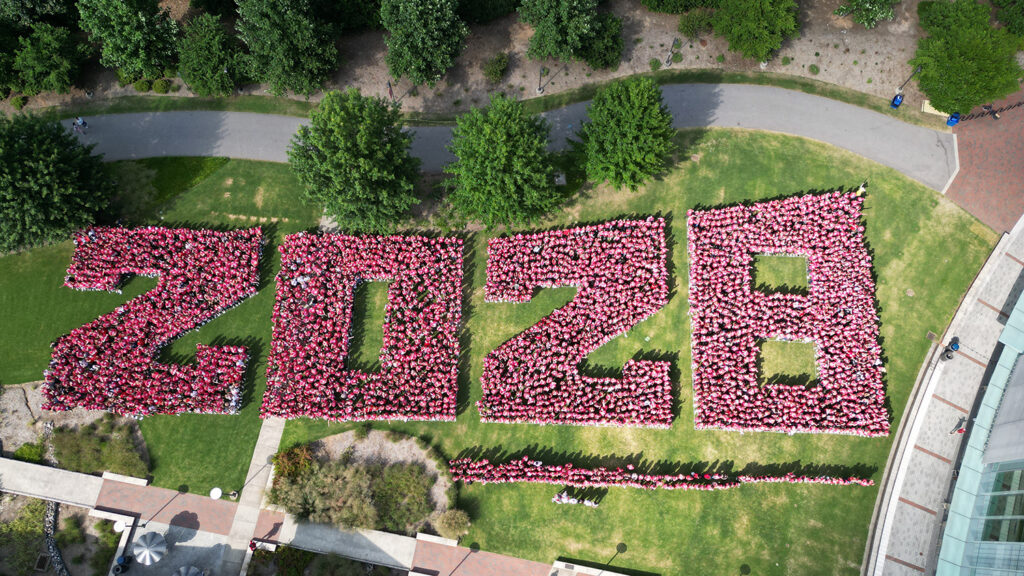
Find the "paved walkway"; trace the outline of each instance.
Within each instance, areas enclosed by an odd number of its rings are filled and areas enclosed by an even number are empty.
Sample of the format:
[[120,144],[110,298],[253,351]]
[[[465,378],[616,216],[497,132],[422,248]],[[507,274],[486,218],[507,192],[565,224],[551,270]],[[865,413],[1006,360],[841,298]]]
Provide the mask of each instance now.
[[227,535],[232,525],[232,519],[236,514],[237,504],[226,500],[213,500],[207,496],[180,492],[153,486],[143,486],[104,479],[102,489],[94,507],[101,510],[139,517],[140,525],[150,521],[193,529],[216,534]]
[[954,335],[961,339],[961,350],[951,361],[940,360],[941,349],[935,346],[913,390],[890,455],[876,507],[862,572],[867,575],[913,576],[934,572],[937,561],[937,547],[951,492],[952,477],[965,436],[954,432],[963,425],[969,434],[980,396],[979,389],[988,380],[989,365],[1008,315],[1024,288],[1024,221],[1022,217],[1010,233],[1002,238],[969,290],[942,340],[942,346]]
[[[662,87],[666,105],[673,114],[675,127],[736,127],[785,133],[827,142],[893,168],[934,189],[943,191],[957,170],[955,136],[909,124],[863,108],[809,94],[766,86],[734,84],[681,84]],[[90,129],[82,140],[97,144],[96,151],[105,154],[108,161],[159,156],[218,156],[280,162],[286,162],[288,144],[304,118],[234,112],[182,111],[109,115],[89,118]],[[451,136],[450,126],[410,127],[415,136],[411,152],[422,160],[423,171],[438,172],[454,158],[446,148]],[[588,103],[584,101],[544,114],[552,124],[552,149],[563,149],[568,136],[580,129]]]
[[88,508],[95,507],[105,481],[98,477],[0,457],[0,491],[13,493]]
[[246,477],[246,481],[239,496],[238,507],[231,524],[227,546],[219,572],[221,574],[238,574],[241,570],[250,540],[255,536],[261,508],[264,503],[265,491],[269,482],[272,469],[272,458],[278,449],[285,425],[285,420],[281,418],[268,418],[263,420],[257,442]]
[[[1024,101],[1024,89],[993,105],[996,110],[1003,109],[1000,120],[985,116],[962,121],[954,130],[958,138],[959,152],[962,168],[947,193],[952,200],[998,232],[1009,231],[1024,213],[1024,106],[1008,107]],[[974,113],[984,113],[979,109]]]

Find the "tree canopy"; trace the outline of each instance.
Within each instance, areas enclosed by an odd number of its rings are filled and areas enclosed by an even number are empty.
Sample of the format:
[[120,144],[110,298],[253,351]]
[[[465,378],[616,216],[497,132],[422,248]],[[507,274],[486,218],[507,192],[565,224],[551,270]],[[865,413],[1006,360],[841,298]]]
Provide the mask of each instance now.
[[400,78],[407,75],[416,85],[424,83],[433,86],[453,64],[463,48],[463,43],[469,28],[457,17],[455,0],[384,0],[381,7],[381,21],[389,33],[385,40],[387,45],[386,61],[391,74]]
[[471,111],[457,118],[450,149],[457,159],[444,169],[452,176],[450,202],[464,216],[478,219],[489,227],[500,224],[523,223],[555,207],[561,199],[555,186],[554,169],[551,157],[547,150],[549,127],[544,119],[526,113],[521,102],[498,95],[492,97],[488,107]]
[[534,34],[530,40],[527,53],[530,58],[539,60],[553,58],[568,61],[577,58],[584,50],[587,44],[597,33],[597,12],[598,0],[524,0],[519,9],[520,19],[534,28]]
[[384,233],[391,231],[417,201],[414,195],[414,185],[418,178],[419,160],[410,156],[411,136],[401,130],[400,108],[379,98],[362,96],[354,87],[345,92],[329,91],[311,116],[310,125],[301,127],[293,140],[288,153],[292,168],[304,186],[308,199],[323,204],[327,213],[336,218],[341,229],[359,232]]
[[289,91],[308,96],[319,90],[328,77],[338,67],[338,56],[330,24],[317,17],[310,0],[239,0],[238,36],[248,49],[247,61],[250,75],[269,84],[271,92],[279,96]]
[[606,180],[616,187],[627,187],[635,191],[648,179],[665,169],[667,159],[674,149],[673,138],[672,117],[662,102],[661,90],[650,78],[635,77],[615,82],[598,92],[588,109],[589,122],[584,125],[581,135],[586,153],[586,169],[589,179],[599,183]]
[[714,14],[713,27],[716,34],[729,40],[729,50],[741,53],[744,57],[766,62],[772,52],[779,49],[784,41],[799,34],[799,26],[797,18],[798,6],[794,0],[722,0],[720,8]]
[[918,6],[922,24],[929,36],[920,39],[915,56],[909,63],[922,68],[918,78],[920,88],[928,97],[933,107],[945,113],[967,112],[975,107],[1009,95],[1019,88],[1017,79],[1023,73],[1015,58],[1018,40],[1006,30],[991,28],[988,23],[988,7],[976,4],[973,0],[959,0],[955,2],[923,2]]
[[18,114],[11,117],[0,115],[0,251],[4,252],[66,239],[74,230],[92,224],[106,207],[113,192],[113,186],[104,169],[100,157],[91,154],[92,146],[84,146],[57,122],[29,115]]
[[236,53],[234,49],[233,40],[225,31],[218,16],[204,13],[194,18],[186,25],[184,35],[179,44],[179,75],[195,94],[202,96],[223,96],[230,95],[235,87],[236,67]]
[[78,0],[78,8],[81,16],[80,25],[94,40],[102,43],[100,63],[105,66],[120,70],[124,76],[133,79],[162,76],[163,69],[173,62],[176,51],[177,24],[169,16],[167,11],[160,9],[156,0]]
[[73,39],[69,30],[44,23],[33,24],[31,35],[19,38],[19,48],[14,57],[13,68],[17,71],[21,91],[30,96],[41,92],[50,91],[62,94],[68,92],[78,74],[80,64],[84,54],[80,47]]

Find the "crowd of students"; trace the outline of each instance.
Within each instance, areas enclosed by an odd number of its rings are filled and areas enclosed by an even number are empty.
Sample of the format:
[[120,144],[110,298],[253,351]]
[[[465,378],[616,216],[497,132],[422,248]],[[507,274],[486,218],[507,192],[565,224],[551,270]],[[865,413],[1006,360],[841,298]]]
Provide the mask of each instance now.
[[583,376],[578,367],[588,354],[661,309],[668,301],[667,251],[663,219],[650,217],[645,220],[619,220],[592,226],[491,239],[488,245],[486,296],[488,302],[528,302],[536,289],[575,285],[578,291],[572,301],[485,356],[482,380],[483,398],[477,403],[482,420],[492,422],[523,422],[550,424],[668,427],[672,419],[672,396],[668,362],[631,360],[624,365],[622,378]]
[[486,459],[478,460],[467,458],[452,460],[449,465],[453,480],[467,483],[537,483],[558,485],[575,488],[629,487],[642,489],[689,490],[720,490],[750,483],[803,483],[870,486],[874,484],[873,480],[854,477],[806,476],[789,473],[781,476],[761,475],[730,475],[721,473],[651,474],[637,472],[633,465],[611,469],[603,467],[589,468],[576,468],[571,463],[559,465],[546,465],[541,461],[524,456],[502,464],[493,464]]
[[259,281],[258,264],[263,243],[262,231],[258,228],[226,232],[149,227],[141,228],[88,228],[75,235],[75,251],[64,284],[72,289],[120,292],[118,288],[127,275],[158,276],[156,287],[52,343],[52,359],[45,373],[44,409],[66,410],[78,407],[107,410],[119,414],[139,417],[151,414],[204,413],[232,413],[238,411],[247,356],[244,346],[197,346],[196,365],[161,364],[155,360],[161,348],[183,334],[197,328],[257,292]]
[[[292,418],[303,416],[331,420],[455,420],[459,350],[458,333],[461,320],[462,240],[454,238],[296,234],[288,237],[280,248],[282,261],[273,313],[273,334],[267,372],[267,387],[262,406],[262,415]],[[359,282],[390,282],[384,320],[379,372],[371,373],[345,367],[350,351],[354,294]]]
[[[696,427],[749,431],[812,432],[881,436],[889,434],[879,336],[879,318],[874,301],[875,285],[860,216],[864,199],[862,191],[803,195],[786,199],[688,213],[689,303],[692,326],[692,368]],[[815,343],[817,382],[812,386],[763,385],[759,382],[758,361],[760,343],[768,339]],[[754,290],[753,267],[755,253],[804,257],[807,261],[807,294]]]

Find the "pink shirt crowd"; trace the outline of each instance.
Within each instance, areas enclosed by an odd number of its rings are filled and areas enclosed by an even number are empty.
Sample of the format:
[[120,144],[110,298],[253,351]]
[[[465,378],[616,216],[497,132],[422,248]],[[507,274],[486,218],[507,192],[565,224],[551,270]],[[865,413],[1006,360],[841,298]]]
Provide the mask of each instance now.
[[572,301],[485,356],[482,380],[483,398],[477,403],[482,421],[588,425],[666,427],[672,423],[669,362],[630,360],[623,366],[623,378],[599,378],[580,375],[578,366],[588,354],[661,309],[668,302],[667,252],[663,219],[649,218],[640,221],[620,220],[592,226],[491,239],[488,246],[486,301],[529,302],[535,289],[574,285],[579,290]]
[[502,464],[492,464],[487,460],[459,459],[450,461],[449,466],[454,480],[470,484],[477,481],[483,484],[494,483],[533,483],[550,484],[576,488],[628,487],[651,490],[655,489],[674,490],[721,490],[749,483],[780,482],[795,484],[807,483],[837,485],[850,485],[873,486],[873,480],[853,477],[803,476],[790,473],[782,476],[764,476],[690,473],[674,475],[662,475],[638,473],[632,464],[624,468],[576,468],[571,463],[560,465],[546,465],[539,461],[525,457]]
[[257,292],[259,281],[258,263],[263,242],[260,228],[227,232],[149,227],[135,229],[115,228],[88,228],[75,235],[75,251],[64,284],[73,289],[121,292],[117,289],[127,275],[158,277],[157,287],[53,342],[50,366],[45,372],[44,408],[59,411],[81,407],[140,417],[151,414],[206,413],[236,413],[247,357],[244,346],[197,346],[197,365],[160,364],[155,360],[161,348],[188,331],[194,330]]
[[[881,436],[889,433],[879,335],[879,319],[874,300],[875,286],[860,216],[864,199],[860,192],[841,191],[688,213],[689,301],[692,329],[692,368],[696,427],[751,431],[812,432]],[[759,385],[757,362],[760,343],[768,338],[815,343],[818,382],[814,386]],[[808,274],[807,294],[764,293],[753,288],[753,260],[756,253],[806,257]]]
[[[267,372],[267,387],[262,406],[262,416],[293,418],[302,416],[340,421],[393,419],[454,421],[456,413],[457,379],[459,350],[458,333],[461,320],[462,246],[461,239],[392,236],[300,235],[289,235],[280,249],[282,259],[273,314],[273,334]],[[390,282],[385,313],[379,372],[369,373],[345,368],[351,336],[354,292],[359,282]]]

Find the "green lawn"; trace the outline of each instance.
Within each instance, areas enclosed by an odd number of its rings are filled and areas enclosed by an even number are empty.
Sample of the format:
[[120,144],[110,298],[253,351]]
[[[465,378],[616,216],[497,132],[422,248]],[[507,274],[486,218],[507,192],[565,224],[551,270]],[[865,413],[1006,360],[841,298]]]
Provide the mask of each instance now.
[[783,255],[756,254],[754,260],[754,272],[753,277],[755,290],[768,292],[783,291],[806,292],[808,282],[806,258]]
[[[683,158],[700,153],[699,163],[687,160],[636,194],[589,188],[551,219],[534,225],[536,229],[658,213],[669,219],[673,294],[667,307],[590,356],[584,370],[616,369],[639,352],[672,358],[678,379],[679,415],[670,430],[492,424],[481,424],[473,403],[479,399],[483,355],[571,299],[574,288],[545,289],[525,305],[483,302],[487,232],[467,233],[467,266],[470,297],[465,309],[467,358],[461,378],[460,399],[466,407],[455,423],[374,423],[431,439],[450,458],[475,447],[510,454],[545,452],[547,461],[589,459],[594,463],[617,464],[627,459],[701,464],[738,470],[751,466],[797,462],[847,467],[860,465],[880,479],[891,440],[825,435],[746,434],[693,430],[686,278],[685,210],[870,181],[865,215],[868,241],[874,257],[893,416],[897,423],[929,343],[926,331],[942,332],[964,291],[996,241],[996,235],[942,197],[890,169],[826,145],[784,135],[728,130],[682,132]],[[647,492],[612,489],[597,509],[550,505],[555,486],[473,485],[460,489],[459,505],[470,512],[474,523],[463,543],[546,562],[558,557],[592,563],[607,562],[620,542],[629,548],[613,565],[662,574],[736,574],[746,565],[752,574],[858,574],[877,488],[753,484],[721,492]],[[267,247],[267,283],[257,296],[168,348],[172,359],[193,355],[195,342],[241,342],[252,347],[255,357],[242,416],[151,417],[142,422],[158,485],[204,491],[210,486],[238,488],[256,438],[272,303],[272,276],[279,262],[274,245]],[[6,383],[38,378],[48,358],[47,341],[124,300],[128,296],[73,292],[59,286],[71,249],[64,245],[0,259],[0,314],[18,330],[6,330],[0,351],[0,379]],[[276,236],[315,225],[317,212],[296,202],[295,185],[285,166],[232,161],[223,165],[163,209],[164,222],[200,226],[241,226],[266,217]],[[378,348],[386,285],[370,283],[357,292],[355,365],[370,365]],[[332,434],[353,426],[296,419],[286,426],[284,447]]]
[[762,341],[759,352],[759,378],[762,383],[769,384],[808,385],[814,382],[817,377],[817,373],[815,361],[815,348],[813,343],[803,342],[782,341],[774,339]]

